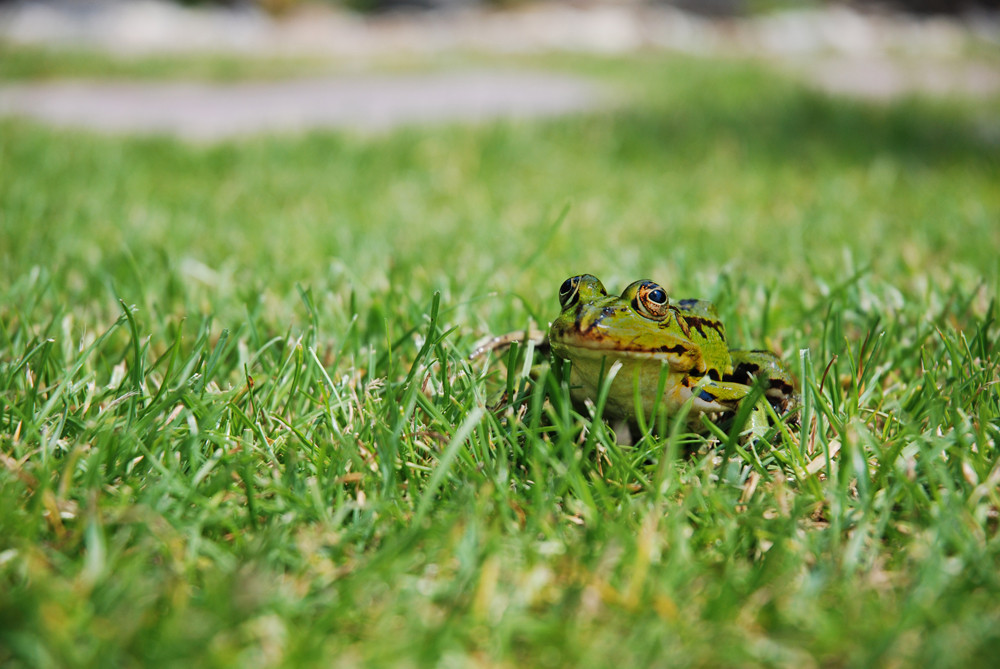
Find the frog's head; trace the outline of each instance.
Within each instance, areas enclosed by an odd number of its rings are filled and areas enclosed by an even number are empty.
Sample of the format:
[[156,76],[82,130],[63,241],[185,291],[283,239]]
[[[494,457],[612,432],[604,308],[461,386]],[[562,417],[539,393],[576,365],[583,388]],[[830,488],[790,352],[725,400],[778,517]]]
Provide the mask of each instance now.
[[560,287],[559,298],[562,311],[550,327],[549,338],[553,351],[560,357],[574,361],[604,357],[619,358],[649,358],[669,363],[671,368],[692,370],[704,365],[699,347],[693,342],[685,320],[675,306],[671,305],[666,290],[651,280],[634,281],[618,296],[609,295],[600,280],[588,274],[568,278]]

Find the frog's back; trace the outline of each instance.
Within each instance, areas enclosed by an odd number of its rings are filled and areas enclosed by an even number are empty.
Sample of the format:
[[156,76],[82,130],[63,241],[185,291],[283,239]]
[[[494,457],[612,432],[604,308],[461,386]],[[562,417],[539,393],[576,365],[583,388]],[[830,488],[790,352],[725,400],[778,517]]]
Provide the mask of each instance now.
[[718,314],[714,304],[710,301],[697,299],[681,299],[676,302],[677,308],[686,316],[695,316],[699,318],[718,320]]

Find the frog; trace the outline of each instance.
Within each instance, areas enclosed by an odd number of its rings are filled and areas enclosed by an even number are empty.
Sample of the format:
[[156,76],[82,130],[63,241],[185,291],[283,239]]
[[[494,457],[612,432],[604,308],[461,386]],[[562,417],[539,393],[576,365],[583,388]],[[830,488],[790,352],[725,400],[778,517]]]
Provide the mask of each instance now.
[[[714,419],[733,414],[752,393],[755,382],[763,383],[765,397],[779,416],[788,413],[796,403],[796,381],[779,356],[768,350],[730,349],[724,326],[713,303],[699,299],[671,299],[666,289],[650,279],[640,279],[628,285],[619,296],[609,295],[601,281],[590,273],[566,278],[559,290],[560,314],[551,322],[546,341],[554,357],[571,362],[569,383],[571,397],[578,404],[596,400],[603,379],[617,366],[604,404],[604,417],[611,422],[620,441],[631,441],[630,426],[638,425],[637,411],[651,418],[661,406],[671,415],[689,404],[688,427],[703,432],[702,414]],[[748,433],[759,437],[768,430],[767,413],[759,399],[747,420]]]

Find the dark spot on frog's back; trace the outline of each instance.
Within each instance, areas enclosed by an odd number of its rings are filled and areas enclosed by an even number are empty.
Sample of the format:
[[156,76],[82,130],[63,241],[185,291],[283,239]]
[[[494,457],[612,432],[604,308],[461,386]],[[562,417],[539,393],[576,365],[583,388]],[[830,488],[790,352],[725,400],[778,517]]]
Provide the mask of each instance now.
[[[726,376],[727,380],[734,381],[745,385],[749,385],[753,379],[759,376],[763,370],[761,366],[757,364],[749,362],[742,362],[736,366],[731,374]],[[789,395],[794,393],[794,386],[786,380],[775,377],[768,378],[768,390],[778,390],[780,393]],[[753,350],[754,353],[770,353],[769,351],[763,350]]]
[[786,381],[779,379],[773,378],[769,380],[769,390],[777,390],[781,395],[790,396],[795,392],[794,386]]
[[746,385],[750,384],[753,377],[760,373],[761,367],[754,363],[742,362],[733,369],[731,374],[726,375],[726,380]]
[[696,316],[686,316],[685,319],[688,327],[697,330],[701,337],[707,338],[706,331],[706,327],[714,330],[720,338],[724,338],[724,333],[721,321],[704,319]]
[[761,368],[758,364],[745,362],[742,362],[737,365],[733,372],[733,376],[744,376],[757,373],[759,372]]
[[700,301],[696,299],[686,298],[687,299],[682,299],[678,301],[678,304],[681,308],[688,309],[692,308]]

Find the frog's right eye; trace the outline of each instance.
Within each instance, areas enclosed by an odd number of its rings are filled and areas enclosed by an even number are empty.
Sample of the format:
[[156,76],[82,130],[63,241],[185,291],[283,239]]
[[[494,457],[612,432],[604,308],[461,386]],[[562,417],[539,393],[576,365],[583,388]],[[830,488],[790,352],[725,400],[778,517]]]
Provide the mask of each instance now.
[[559,299],[561,307],[564,309],[573,304],[579,299],[579,286],[581,277],[577,276],[565,280],[561,286],[559,292]]

